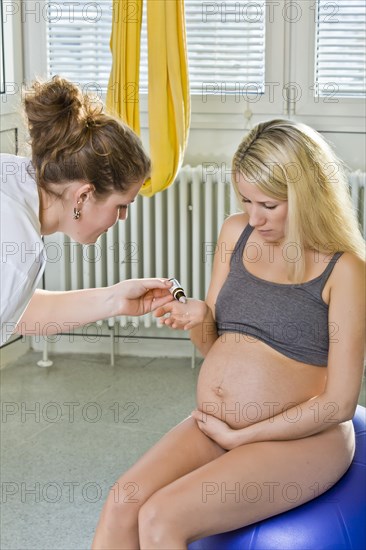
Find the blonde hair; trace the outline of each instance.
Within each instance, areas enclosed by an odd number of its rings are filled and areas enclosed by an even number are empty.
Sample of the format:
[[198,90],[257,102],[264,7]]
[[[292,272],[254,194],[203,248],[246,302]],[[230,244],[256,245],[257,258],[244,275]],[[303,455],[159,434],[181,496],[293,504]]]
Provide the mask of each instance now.
[[66,79],[56,76],[47,82],[35,81],[25,95],[24,104],[31,141],[33,172],[38,185],[49,192],[58,195],[56,184],[79,180],[93,183],[95,196],[102,201],[114,192],[123,192],[135,183],[143,182],[150,174],[150,161],[142,146],[140,139],[130,128],[119,120],[103,112],[102,103],[82,93],[78,87]]
[[365,243],[360,232],[356,214],[353,208],[344,166],[326,142],[315,130],[303,124],[287,120],[274,120],[258,124],[243,140],[234,155],[232,166],[234,176],[233,183],[238,194],[236,175],[241,174],[246,181],[256,186],[265,194],[275,199],[288,201],[288,213],[286,231],[286,243],[296,243],[300,250],[299,261],[289,263],[288,276],[295,282],[301,282],[305,271],[304,253],[307,248],[328,254],[340,251],[349,252],[363,259],[365,255]]

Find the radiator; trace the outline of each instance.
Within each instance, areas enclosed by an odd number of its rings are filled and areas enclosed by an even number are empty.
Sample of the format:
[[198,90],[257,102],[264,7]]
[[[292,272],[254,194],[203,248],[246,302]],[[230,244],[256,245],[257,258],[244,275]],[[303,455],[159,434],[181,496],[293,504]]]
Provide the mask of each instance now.
[[350,173],[349,178],[350,190],[352,198],[353,206],[357,213],[361,230],[363,234],[364,239],[366,240],[366,204],[365,197],[366,177],[366,173],[360,171],[362,170],[358,170]]
[[[118,223],[105,234],[101,236],[95,245],[79,245],[65,236],[60,236],[59,248],[63,250],[58,262],[47,265],[45,289],[56,289],[55,277],[59,279],[59,290],[70,290],[111,285],[125,279],[147,277],[175,277],[180,281],[188,296],[204,299],[210,280],[214,252],[220,228],[225,218],[237,210],[237,198],[230,183],[231,175],[225,164],[208,163],[194,167],[187,165],[182,167],[175,183],[166,190],[150,198],[138,196],[129,208],[127,221]],[[147,328],[157,321],[151,314],[138,318],[133,318],[134,324],[139,323]],[[45,240],[51,256],[56,254],[51,247],[56,245],[52,237]],[[132,319],[122,316],[116,320],[125,327]],[[108,319],[110,325],[115,323],[116,319]]]
[[[189,296],[201,299],[205,297],[210,280],[214,250],[220,228],[227,215],[237,211],[237,198],[230,183],[231,175],[225,164],[220,165],[210,163],[192,167],[188,165],[181,169],[174,185],[151,198],[138,197],[131,207],[127,221],[118,223],[99,239],[95,245],[81,246],[65,236],[61,237],[60,247],[63,251],[58,264],[48,265],[46,272],[46,289],[70,290],[111,285],[125,279],[147,277],[174,277],[178,279]],[[365,173],[356,170],[349,177],[351,196],[365,236]],[[133,323],[148,327],[157,322],[150,314],[140,318],[133,318]],[[127,325],[132,319],[123,317],[108,320],[110,327],[117,321],[123,326]],[[57,275],[58,283],[49,284],[51,267],[53,267],[53,278]]]

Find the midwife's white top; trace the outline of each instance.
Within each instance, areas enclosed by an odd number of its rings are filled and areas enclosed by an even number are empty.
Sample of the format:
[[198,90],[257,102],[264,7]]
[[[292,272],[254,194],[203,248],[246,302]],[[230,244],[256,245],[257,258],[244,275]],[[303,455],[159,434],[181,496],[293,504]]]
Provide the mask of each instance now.
[[29,171],[32,166],[29,158],[5,154],[1,154],[0,211],[1,246],[0,269],[0,319],[1,325],[0,346],[8,340],[21,316],[29,302],[43,274],[46,262],[39,218],[39,197],[36,183]]

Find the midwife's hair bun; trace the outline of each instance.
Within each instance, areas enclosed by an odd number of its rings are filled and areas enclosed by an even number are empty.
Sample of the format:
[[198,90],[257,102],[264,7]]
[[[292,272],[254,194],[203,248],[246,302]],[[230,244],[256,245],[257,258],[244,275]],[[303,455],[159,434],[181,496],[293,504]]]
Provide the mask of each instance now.
[[25,95],[25,111],[27,116],[30,135],[33,149],[40,147],[52,150],[65,143],[74,143],[79,140],[81,129],[85,126],[91,127],[103,108],[96,103],[89,100],[88,96],[84,96],[78,87],[66,79],[56,76],[47,82],[35,81]]
[[89,181],[93,186],[97,197],[105,197],[116,191],[122,192],[130,186],[145,181],[150,172],[150,162],[137,135],[121,121],[105,113],[101,101],[82,92],[75,84],[58,75],[46,82],[35,81],[26,91],[24,101],[25,112],[27,117],[32,151],[32,163],[38,185],[51,192],[56,184],[63,184],[69,181]]

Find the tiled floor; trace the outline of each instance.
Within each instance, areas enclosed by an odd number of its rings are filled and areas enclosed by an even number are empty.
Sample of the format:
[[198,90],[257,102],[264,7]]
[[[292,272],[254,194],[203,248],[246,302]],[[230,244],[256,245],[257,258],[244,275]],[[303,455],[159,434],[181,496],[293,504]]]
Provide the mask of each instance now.
[[[0,550],[85,550],[89,548],[100,511],[109,490],[115,480],[167,431],[187,416],[195,406],[195,387],[199,369],[191,370],[190,359],[135,358],[117,357],[115,367],[109,366],[109,357],[105,355],[58,355],[50,369],[35,366],[41,354],[30,352],[1,371],[2,392],[1,453],[1,478],[2,500]],[[366,404],[365,382],[360,397],[360,403]]]
[[90,548],[93,534],[101,508],[109,490],[116,479],[165,433],[189,414],[195,405],[195,388],[198,370],[191,370],[190,359],[117,358],[115,367],[110,367],[107,355],[58,355],[52,368],[45,369],[35,366],[40,354],[29,353],[1,372],[2,389],[1,462],[2,510],[1,515],[1,550],[82,550]]

